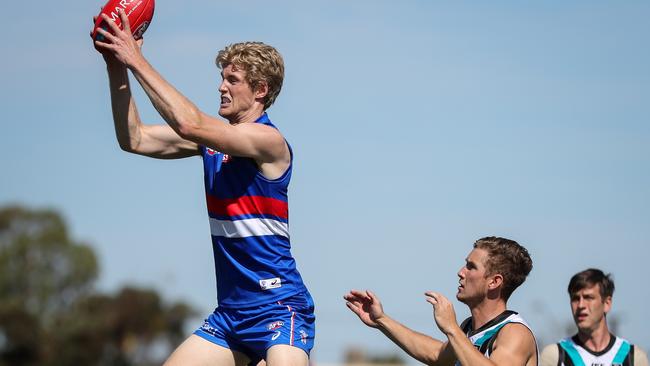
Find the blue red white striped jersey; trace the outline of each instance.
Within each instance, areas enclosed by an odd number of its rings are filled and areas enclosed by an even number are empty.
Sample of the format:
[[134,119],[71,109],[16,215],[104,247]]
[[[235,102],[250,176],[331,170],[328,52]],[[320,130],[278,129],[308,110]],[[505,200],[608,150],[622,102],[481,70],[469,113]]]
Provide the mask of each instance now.
[[[205,185],[217,280],[217,297],[219,306],[231,307],[238,306],[255,306],[279,300],[306,290],[290,251],[288,216],[288,188],[292,171],[292,161],[285,173],[279,178],[272,180],[266,178],[261,174],[255,161],[249,158],[230,156],[206,147],[200,147],[203,158]],[[276,128],[265,113],[256,122]]]

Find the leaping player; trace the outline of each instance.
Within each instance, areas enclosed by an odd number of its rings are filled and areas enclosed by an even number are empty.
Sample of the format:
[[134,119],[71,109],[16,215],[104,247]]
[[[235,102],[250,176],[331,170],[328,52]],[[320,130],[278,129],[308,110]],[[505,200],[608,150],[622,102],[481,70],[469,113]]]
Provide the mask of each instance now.
[[[244,365],[265,359],[268,366],[309,365],[308,357],[314,341],[315,322],[313,301],[298,271],[290,251],[287,188],[292,174],[292,150],[266,113],[280,92],[284,75],[283,59],[275,48],[259,42],[233,43],[217,53],[216,62],[221,71],[219,115],[228,122],[207,115],[166,81],[149,63],[141,52],[142,40],[133,40],[127,16],[120,10],[123,31],[107,17],[102,15],[112,32],[99,29],[105,40],[94,43],[102,53],[107,67],[114,124],[119,146],[127,152],[163,159],[176,159],[199,155],[203,160],[208,212],[216,270],[218,307],[193,334],[173,352],[166,362],[165,366]],[[136,79],[166,124],[150,125],[141,122],[130,87],[127,70]]]

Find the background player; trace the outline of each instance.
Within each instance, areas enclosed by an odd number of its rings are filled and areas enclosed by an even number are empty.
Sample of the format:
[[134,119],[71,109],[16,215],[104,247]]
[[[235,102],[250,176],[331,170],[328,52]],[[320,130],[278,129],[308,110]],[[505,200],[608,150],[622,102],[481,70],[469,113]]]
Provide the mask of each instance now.
[[446,341],[437,340],[406,327],[385,314],[378,298],[370,291],[363,292],[354,290],[343,297],[347,300],[347,306],[357,315],[364,324],[378,329],[415,359],[429,365],[451,365],[458,364],[470,366],[493,365],[505,365],[532,366],[537,365],[537,349],[534,335],[523,319],[515,312],[507,310],[507,300],[515,289],[522,284],[532,268],[532,261],[526,249],[514,241],[496,237],[487,237],[478,240],[466,259],[466,264],[458,271],[459,281],[457,299],[468,306],[472,316],[464,321],[460,327],[457,323],[455,312],[451,303],[447,298],[436,292],[426,292],[426,300],[433,305],[435,321],[438,327],[447,337]]
[[609,274],[604,274],[602,270],[592,268],[579,272],[571,278],[568,288],[572,313],[576,325],[578,329],[578,333],[572,337],[565,338],[558,343],[545,347],[542,353],[542,366],[618,365],[627,366],[648,366],[647,354],[637,346],[631,344],[626,340],[618,337],[611,333],[608,327],[606,319],[607,313],[611,310],[613,294],[615,286]]
[[[205,114],[171,85],[150,65],[141,52],[142,41],[133,40],[126,14],[120,11],[124,32],[103,14],[114,35],[104,30],[99,31],[107,40],[94,43],[102,52],[107,65],[111,95],[111,102],[117,138],[122,150],[156,158],[180,158],[198,155],[203,157],[207,201],[216,267],[219,305],[200,328],[181,345],[167,360],[166,365],[243,365],[265,358],[268,365],[307,365],[314,338],[313,303],[291,256],[288,232],[287,188],[291,175],[292,154],[289,146],[265,113],[280,92],[284,75],[284,65],[280,54],[272,47],[256,42],[233,44],[220,51],[216,63],[222,70],[219,115],[226,119],[227,123]],[[127,71],[131,72],[167,125],[142,125],[130,88]]]

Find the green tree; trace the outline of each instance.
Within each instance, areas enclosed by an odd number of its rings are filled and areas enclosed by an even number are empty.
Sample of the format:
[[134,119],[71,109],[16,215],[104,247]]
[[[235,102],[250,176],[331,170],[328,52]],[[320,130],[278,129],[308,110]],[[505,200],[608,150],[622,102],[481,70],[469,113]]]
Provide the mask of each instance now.
[[90,291],[98,273],[97,260],[91,248],[86,244],[74,241],[69,237],[66,225],[59,214],[51,210],[29,210],[16,206],[0,209],[0,295],[4,305],[21,308],[30,313],[49,319],[51,315],[59,312],[67,307],[77,299]]
[[193,309],[185,303],[166,304],[153,289],[125,287],[113,295],[97,293],[93,286],[98,274],[97,258],[89,245],[71,239],[61,215],[52,210],[31,210],[18,206],[0,207],[0,366],[37,365],[147,365],[159,363],[160,352],[154,352],[161,345],[171,350],[184,338],[183,325],[188,318],[194,315]]
[[89,292],[98,272],[96,256],[88,245],[71,240],[61,216],[51,210],[28,210],[18,206],[11,206],[0,209],[0,330],[4,338],[0,353],[0,359],[12,365],[24,365],[39,364],[43,356],[43,345],[51,321],[75,301]]

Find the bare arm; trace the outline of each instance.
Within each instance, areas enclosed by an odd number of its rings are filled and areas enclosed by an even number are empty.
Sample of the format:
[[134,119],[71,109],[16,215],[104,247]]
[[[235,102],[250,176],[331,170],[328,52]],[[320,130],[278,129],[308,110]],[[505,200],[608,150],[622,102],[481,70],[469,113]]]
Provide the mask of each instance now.
[[120,147],[125,151],[157,158],[182,158],[198,154],[197,144],[182,138],[167,125],[145,125],[141,122],[136,105],[131,93],[126,67],[115,59],[112,55],[106,55],[107,68],[111,95],[111,102],[116,135]]
[[378,329],[408,354],[419,361],[429,365],[452,365],[455,361],[455,357],[448,344],[432,338],[409,328],[391,318],[383,312],[382,306],[378,298],[371,291],[359,291],[353,290],[344,296],[348,308],[356,314],[365,325]]
[[429,336],[415,331],[407,327],[387,316],[385,316],[378,321],[379,326],[378,329],[402,349],[415,359],[428,365],[454,365],[456,358],[454,353],[448,342],[437,340]]
[[264,164],[275,164],[283,168],[289,165],[290,155],[284,139],[278,131],[268,126],[251,123],[243,123],[235,125],[231,125],[208,115],[199,110],[192,102],[179,92],[160,75],[147,61],[142,55],[139,42],[134,40],[129,29],[128,19],[122,10],[120,14],[125,30],[121,30],[102,13],[115,35],[99,30],[107,39],[108,43],[97,42],[98,47],[112,53],[117,60],[129,68],[142,87],[156,109],[174,132],[183,139],[198,144],[207,146],[231,155],[249,157],[255,159],[260,166],[263,173],[268,176],[274,176],[278,172],[265,170]]
[[635,345],[634,348],[634,365],[639,366],[648,366],[649,364],[647,355],[645,351],[639,347]]
[[559,352],[557,344],[550,344],[545,347],[541,353],[540,366],[557,366],[559,359]]

